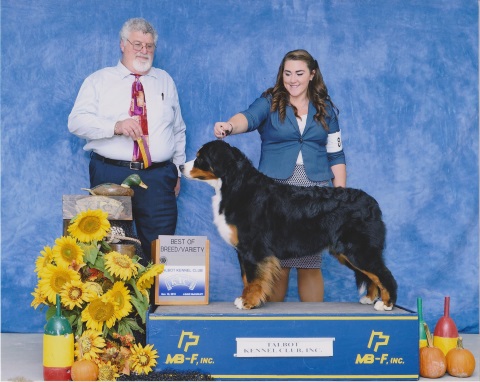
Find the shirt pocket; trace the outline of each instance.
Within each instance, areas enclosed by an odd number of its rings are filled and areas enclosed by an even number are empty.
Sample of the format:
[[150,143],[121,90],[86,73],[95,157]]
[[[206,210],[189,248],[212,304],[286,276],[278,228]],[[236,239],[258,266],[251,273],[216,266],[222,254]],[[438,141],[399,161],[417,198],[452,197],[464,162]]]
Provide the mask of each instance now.
[[171,124],[174,120],[175,114],[175,107],[173,103],[168,100],[162,100],[158,104],[154,106],[149,106],[147,102],[147,110],[148,118],[152,120],[156,124],[163,126]]

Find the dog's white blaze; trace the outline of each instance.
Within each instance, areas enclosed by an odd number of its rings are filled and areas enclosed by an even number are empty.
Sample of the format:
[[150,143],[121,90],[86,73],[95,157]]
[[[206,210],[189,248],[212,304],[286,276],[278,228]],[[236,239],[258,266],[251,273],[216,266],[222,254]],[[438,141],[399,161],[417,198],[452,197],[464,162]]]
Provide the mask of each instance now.
[[214,187],[215,189],[215,194],[212,198],[212,203],[214,220],[214,224],[216,225],[220,235],[227,243],[231,245],[232,230],[226,222],[225,215],[220,213],[219,210],[220,204],[222,199],[221,194],[221,188],[222,182],[219,178]]
[[187,162],[184,165],[182,173],[186,178],[192,179],[190,175],[190,171],[192,170],[194,162],[194,160]]

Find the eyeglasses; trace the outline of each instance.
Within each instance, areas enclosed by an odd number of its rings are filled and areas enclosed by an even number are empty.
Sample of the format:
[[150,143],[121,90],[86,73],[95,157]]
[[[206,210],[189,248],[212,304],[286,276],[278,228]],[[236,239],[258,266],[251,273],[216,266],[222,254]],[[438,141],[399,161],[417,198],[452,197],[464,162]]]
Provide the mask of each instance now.
[[148,52],[152,52],[154,51],[156,47],[155,44],[151,43],[142,43],[137,41],[132,43],[131,41],[127,39],[127,40],[132,46],[135,52],[136,51],[140,51],[145,47]]

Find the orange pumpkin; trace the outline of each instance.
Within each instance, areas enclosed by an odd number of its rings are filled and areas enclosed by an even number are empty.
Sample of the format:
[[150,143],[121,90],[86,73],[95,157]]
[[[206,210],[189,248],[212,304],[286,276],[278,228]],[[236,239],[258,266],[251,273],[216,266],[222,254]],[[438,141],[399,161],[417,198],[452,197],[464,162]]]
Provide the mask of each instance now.
[[438,378],[442,377],[445,373],[447,368],[446,363],[446,358],[442,351],[438,348],[433,346],[433,341],[432,336],[430,332],[426,323],[424,323],[427,341],[427,346],[420,348],[419,352],[420,364],[420,368],[419,372],[422,377],[429,378]]
[[72,381],[97,381],[99,373],[99,369],[95,362],[85,359],[81,359],[83,360],[76,361],[72,364],[71,371],[71,377]]
[[446,358],[447,364],[447,372],[451,375],[455,377],[470,377],[473,373],[475,369],[475,357],[470,350],[463,348],[463,342],[462,337],[458,337],[457,342],[456,348],[451,349],[447,354]]

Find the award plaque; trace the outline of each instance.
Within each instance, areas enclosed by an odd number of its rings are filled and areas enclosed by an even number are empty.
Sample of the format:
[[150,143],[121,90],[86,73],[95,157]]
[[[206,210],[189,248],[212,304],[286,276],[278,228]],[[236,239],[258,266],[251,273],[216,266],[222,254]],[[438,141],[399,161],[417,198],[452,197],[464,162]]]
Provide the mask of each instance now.
[[205,236],[178,236],[160,235],[159,238],[152,243],[152,259],[154,263],[165,264],[164,272],[158,276],[155,281],[155,305],[199,305],[208,304],[209,290],[209,242]]

